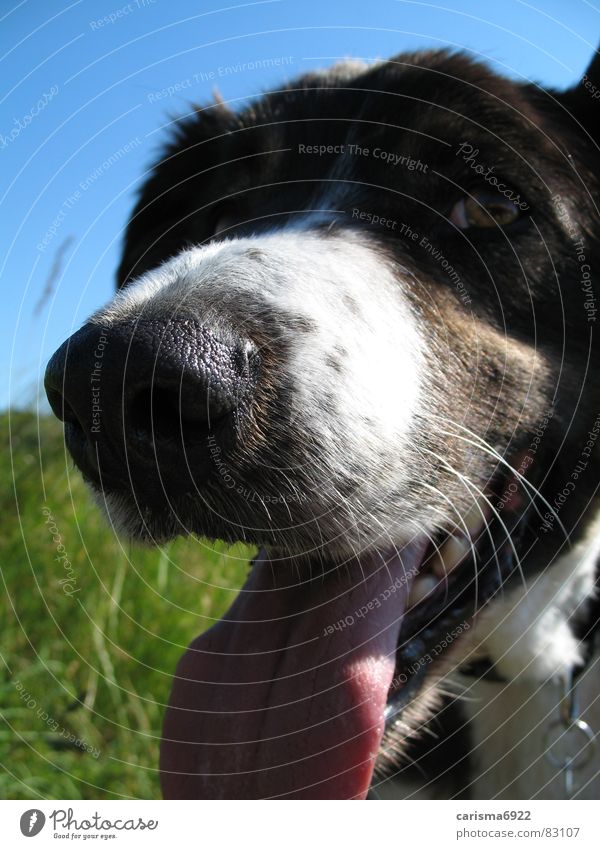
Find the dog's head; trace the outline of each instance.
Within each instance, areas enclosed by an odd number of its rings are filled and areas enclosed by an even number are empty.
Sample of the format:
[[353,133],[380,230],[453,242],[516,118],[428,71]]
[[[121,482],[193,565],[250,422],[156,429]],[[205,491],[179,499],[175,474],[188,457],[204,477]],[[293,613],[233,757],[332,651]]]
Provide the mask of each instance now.
[[[576,457],[599,392],[593,363],[596,310],[591,271],[598,260],[596,104],[586,83],[560,95],[513,83],[462,56],[440,52],[408,55],[369,67],[354,62],[306,76],[235,114],[219,101],[178,121],[173,139],[146,181],[128,227],[116,297],[60,348],[47,369],[49,403],[64,422],[69,450],[114,524],[134,537],[158,541],[189,532],[266,547],[231,615],[198,643],[183,670],[194,701],[215,715],[188,730],[198,744],[187,765],[196,778],[172,792],[226,795],[365,795],[385,721],[404,721],[426,678],[440,676],[441,660],[421,661],[445,634],[469,629],[470,617],[515,573],[552,555],[576,519],[569,503],[558,517],[548,498],[556,484],[553,459]],[[549,527],[539,554],[524,556],[544,520]],[[183,715],[172,714],[169,736],[182,740]],[[230,753],[237,740],[245,756]],[[199,773],[228,775],[198,780]]]

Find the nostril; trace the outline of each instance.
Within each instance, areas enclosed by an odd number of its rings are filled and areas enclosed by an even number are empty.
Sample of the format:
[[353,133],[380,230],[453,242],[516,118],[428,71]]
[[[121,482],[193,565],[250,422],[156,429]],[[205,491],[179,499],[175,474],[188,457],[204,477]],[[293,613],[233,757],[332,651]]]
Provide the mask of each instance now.
[[79,420],[73,408],[67,401],[64,395],[59,391],[46,386],[46,394],[51,408],[55,416],[60,420],[67,423],[81,427]]
[[182,461],[190,450],[197,468],[206,460],[209,436],[218,435],[223,446],[235,445],[240,438],[255,386],[259,383],[260,358],[255,344],[226,325],[214,327],[192,320],[141,320],[118,322],[111,328],[110,343],[102,351],[101,372],[96,360],[98,329],[95,325],[85,326],[59,348],[48,363],[45,382],[48,399],[54,414],[64,422],[67,445],[77,464],[91,481],[109,480],[128,486],[128,465],[123,469],[123,459],[132,451],[134,473],[154,475],[157,467],[173,475],[179,488],[186,486],[181,479]]
[[128,424],[139,439],[162,443],[175,442],[181,444],[182,440],[187,446],[200,442],[206,437],[208,429],[207,417],[201,413],[201,409],[186,410],[185,402],[181,401],[178,389],[155,386],[138,390],[129,407],[129,415]]
[[129,423],[134,433],[139,437],[162,441],[168,441],[174,439],[180,431],[180,418],[178,410],[171,392],[156,387],[140,390],[134,397],[129,410],[130,416]]

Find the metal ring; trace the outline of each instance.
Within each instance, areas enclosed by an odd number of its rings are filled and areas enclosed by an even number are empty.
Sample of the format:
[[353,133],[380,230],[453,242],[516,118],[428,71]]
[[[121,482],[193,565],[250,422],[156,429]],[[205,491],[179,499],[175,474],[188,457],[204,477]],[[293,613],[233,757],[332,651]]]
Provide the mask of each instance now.
[[[595,753],[596,743],[596,737],[588,723],[581,719],[574,719],[569,725],[565,725],[561,720],[557,719],[550,724],[544,738],[545,757],[554,767],[562,769],[568,768],[574,771],[582,769],[590,763]],[[566,738],[574,736],[573,732],[585,737],[587,742],[581,747],[573,758],[567,756],[564,760],[560,760],[553,754],[552,749],[559,741],[564,744]],[[551,733],[558,727],[564,727],[563,735],[550,742]],[[582,752],[584,757],[579,757]]]

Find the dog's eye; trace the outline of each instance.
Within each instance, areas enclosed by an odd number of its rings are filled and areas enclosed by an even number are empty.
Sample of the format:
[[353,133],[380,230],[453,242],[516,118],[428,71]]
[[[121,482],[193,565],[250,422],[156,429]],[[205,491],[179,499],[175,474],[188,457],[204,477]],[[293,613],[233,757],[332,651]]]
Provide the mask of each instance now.
[[520,216],[521,210],[513,201],[498,194],[485,191],[474,191],[472,195],[461,199],[454,206],[450,214],[450,221],[460,229],[479,228],[506,227],[515,222]]

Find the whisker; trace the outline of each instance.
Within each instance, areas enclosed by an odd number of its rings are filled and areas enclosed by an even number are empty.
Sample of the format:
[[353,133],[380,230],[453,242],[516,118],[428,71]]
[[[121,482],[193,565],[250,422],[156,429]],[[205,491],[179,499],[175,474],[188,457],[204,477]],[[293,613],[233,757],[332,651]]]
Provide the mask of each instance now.
[[[500,463],[511,471],[524,486],[532,492],[534,497],[538,497],[542,503],[546,506],[556,520],[567,541],[569,540],[569,535],[566,529],[560,520],[557,513],[538,488],[533,485],[529,480],[510,465],[507,460],[500,455],[488,442],[465,426],[454,420],[437,416],[432,413],[431,417],[436,418],[463,430],[476,440],[476,442],[458,434],[442,430],[438,431],[442,434],[451,436],[454,438],[460,439],[482,450],[495,458]],[[530,502],[534,507],[540,518],[542,518],[533,499],[530,495]]]
[[[440,462],[456,477],[470,489],[474,490],[488,505],[501,526],[504,530],[506,535],[506,539],[511,548],[515,559],[515,563],[519,571],[524,588],[527,590],[527,585],[522,565],[511,535],[505,523],[487,495],[472,481],[468,477],[457,470],[443,458],[430,449],[422,448],[436,458]],[[499,562],[496,554],[496,562],[498,566],[500,578],[502,577]],[[490,531],[488,531],[491,541],[494,542]],[[476,592],[476,598],[478,597]]]

